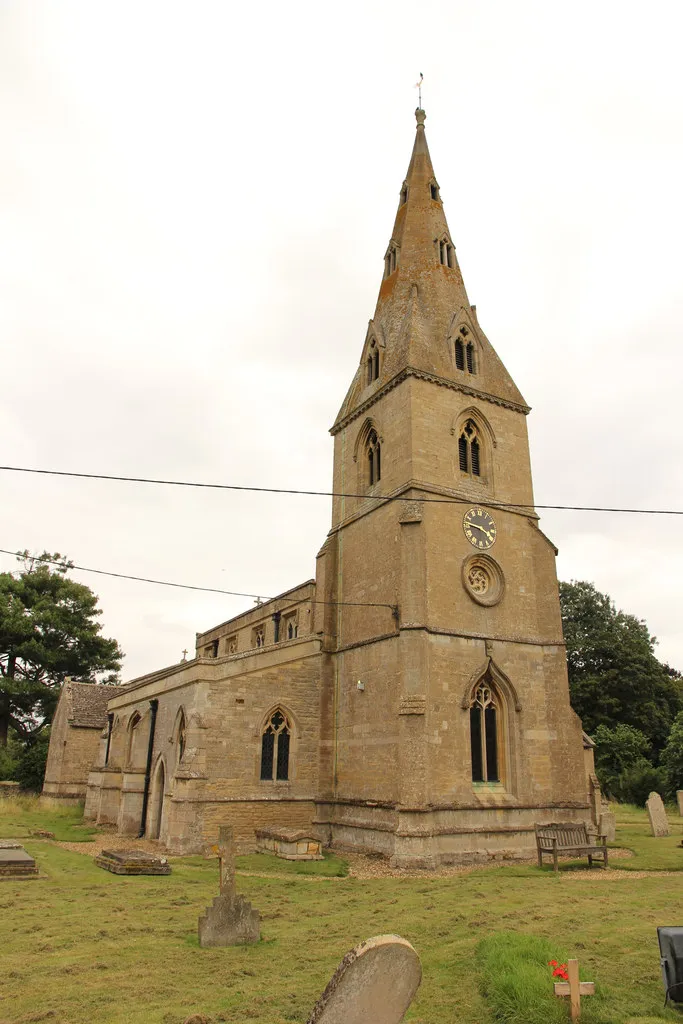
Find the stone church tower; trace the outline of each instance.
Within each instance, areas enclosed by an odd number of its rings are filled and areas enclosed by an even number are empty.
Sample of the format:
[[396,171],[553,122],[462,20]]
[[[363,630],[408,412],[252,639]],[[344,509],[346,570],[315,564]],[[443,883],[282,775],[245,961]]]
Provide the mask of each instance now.
[[318,591],[324,593],[324,692],[318,820],[334,843],[382,850],[398,864],[433,864],[462,857],[513,854],[529,844],[534,821],[587,817],[581,722],[570,707],[553,545],[540,530],[534,508],[526,422],[528,406],[482,330],[466,292],[427,145],[424,111],[418,109],[416,139],[386,255],[383,280],[356,374],[333,427],[335,497],[332,529],[319,558]]
[[[444,862],[528,855],[534,844],[533,823],[590,818],[581,724],[570,707],[553,546],[540,530],[534,509],[526,423],[528,407],[482,330],[467,297],[425,138],[425,113],[418,109],[415,143],[384,262],[384,275],[357,371],[334,425],[334,492],[332,526],[311,579],[197,636],[195,657],[148,674],[112,691],[97,755],[86,782],[83,765],[74,761],[77,745],[53,730],[50,777],[87,787],[86,817],[116,825],[121,834],[149,835],[177,854],[203,851],[223,824],[232,826],[242,850],[254,849],[256,829],[271,826],[315,827],[329,846],[381,852],[398,865],[434,866]],[[56,782],[50,792],[72,792]]]

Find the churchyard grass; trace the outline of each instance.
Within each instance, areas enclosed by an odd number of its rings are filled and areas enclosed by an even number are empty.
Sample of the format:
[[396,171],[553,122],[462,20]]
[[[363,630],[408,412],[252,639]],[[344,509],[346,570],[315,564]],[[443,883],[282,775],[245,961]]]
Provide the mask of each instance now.
[[[578,956],[584,978],[596,982],[596,995],[583,1000],[582,1023],[593,1024],[680,1020],[680,1014],[663,1007],[656,925],[678,923],[682,875],[661,873],[642,877],[598,868],[554,872],[529,866],[499,867],[443,876],[409,875],[365,879],[292,873],[288,878],[237,874],[238,888],[262,914],[262,942],[252,946],[200,950],[197,939],[197,918],[217,893],[216,861],[193,857],[172,860],[173,872],[169,877],[121,877],[100,870],[88,856],[60,848],[50,841],[24,840],[46,879],[0,882],[0,936],[3,964],[0,992],[0,1024],[23,1024],[54,1011],[53,1024],[181,1024],[192,1012],[233,1024],[302,1024],[344,953],[361,940],[380,933],[400,933],[412,942],[422,959],[424,981],[405,1019],[412,1024],[522,1024],[568,1019],[567,1002],[554,998],[548,960]],[[639,823],[627,815],[626,831]],[[49,809],[37,826],[48,827]],[[513,1016],[521,1004],[526,1016]]]
[[67,842],[85,842],[91,840],[98,831],[94,826],[83,823],[83,807],[79,804],[66,805],[61,803],[46,801],[36,795],[19,793],[0,797],[0,838],[24,838],[30,836],[31,831],[38,829],[53,832],[56,840]]

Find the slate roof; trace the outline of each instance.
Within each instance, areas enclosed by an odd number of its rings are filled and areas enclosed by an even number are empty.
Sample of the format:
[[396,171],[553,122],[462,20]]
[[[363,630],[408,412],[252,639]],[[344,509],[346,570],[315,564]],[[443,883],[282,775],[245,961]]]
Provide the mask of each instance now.
[[69,681],[64,683],[64,698],[67,703],[67,718],[71,726],[75,727],[103,729],[107,720],[107,705],[116,692],[116,687],[94,684],[80,683]]

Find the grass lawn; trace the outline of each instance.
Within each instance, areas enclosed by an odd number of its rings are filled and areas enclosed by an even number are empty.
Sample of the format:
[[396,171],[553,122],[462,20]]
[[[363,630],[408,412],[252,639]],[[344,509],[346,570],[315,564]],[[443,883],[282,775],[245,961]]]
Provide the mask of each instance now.
[[[375,934],[395,932],[409,938],[422,958],[423,982],[406,1019],[413,1024],[538,1024],[569,1018],[566,1005],[553,997],[548,958],[579,957],[583,978],[596,982],[596,995],[583,1000],[582,1024],[610,1024],[683,1019],[676,1011],[664,1010],[655,926],[682,923],[683,875],[662,873],[649,876],[571,869],[557,873],[528,866],[490,868],[447,877],[406,876],[365,880],[292,871],[290,877],[238,875],[238,888],[262,913],[262,941],[254,946],[201,950],[196,941],[197,918],[216,893],[216,863],[195,857],[172,859],[173,873],[167,877],[119,877],[98,869],[89,857],[62,849],[50,842],[27,838],[24,843],[48,878],[24,882],[0,881],[0,941],[2,945],[0,1024],[24,1024],[45,1019],[58,1024],[181,1024],[190,1013],[203,1013],[214,1021],[266,1024],[303,1023],[345,951],[358,942]],[[624,811],[624,835],[639,848],[644,811]],[[20,830],[23,818],[16,809],[10,814],[0,800],[0,836],[9,836],[8,821]],[[55,829],[56,813],[48,808],[31,826]],[[523,997],[532,1000],[522,1016],[513,1016]],[[240,861],[249,872],[261,858],[249,857]],[[312,866],[337,866],[338,857]],[[278,874],[287,874],[286,862],[277,861]],[[657,859],[644,842],[642,856]]]

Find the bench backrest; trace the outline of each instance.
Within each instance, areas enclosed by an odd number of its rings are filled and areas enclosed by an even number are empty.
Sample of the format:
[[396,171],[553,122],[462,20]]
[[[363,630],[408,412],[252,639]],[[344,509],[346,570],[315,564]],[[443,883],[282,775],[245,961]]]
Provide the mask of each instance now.
[[588,845],[589,841],[585,823],[572,823],[556,823],[537,825],[535,827],[537,842],[545,840],[557,839],[558,847],[567,847]]

